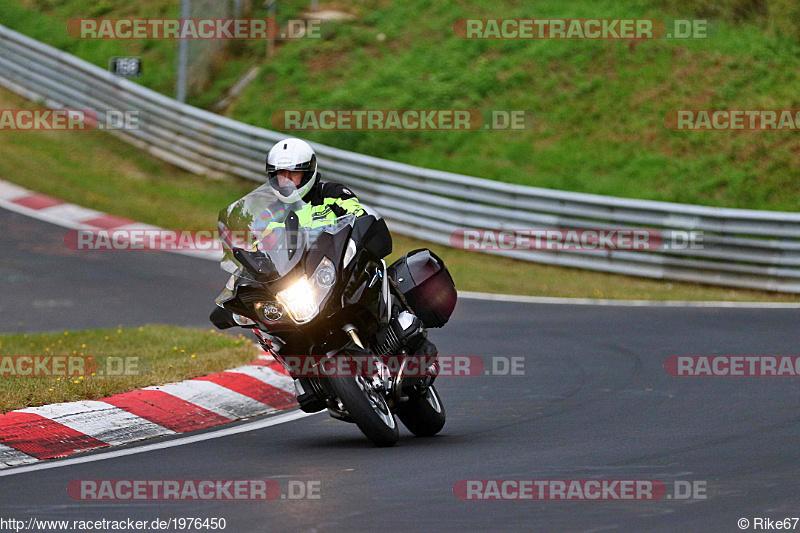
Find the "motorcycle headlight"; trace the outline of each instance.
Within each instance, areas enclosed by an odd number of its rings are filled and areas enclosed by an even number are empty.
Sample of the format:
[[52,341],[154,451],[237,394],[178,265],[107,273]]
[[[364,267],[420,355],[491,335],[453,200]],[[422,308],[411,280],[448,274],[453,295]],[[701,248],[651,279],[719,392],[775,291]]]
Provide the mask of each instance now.
[[311,284],[304,275],[288,288],[278,292],[277,297],[283,304],[295,321],[299,323],[303,323],[308,321],[315,316],[318,311],[317,299]]
[[332,287],[336,280],[336,273],[332,262],[325,256],[318,266],[312,278],[319,287],[326,289]]
[[310,278],[310,280],[303,276],[288,288],[279,292],[277,296],[295,322],[304,323],[310,321],[319,311],[319,307],[322,302],[336,282],[336,271],[331,260],[324,256]]

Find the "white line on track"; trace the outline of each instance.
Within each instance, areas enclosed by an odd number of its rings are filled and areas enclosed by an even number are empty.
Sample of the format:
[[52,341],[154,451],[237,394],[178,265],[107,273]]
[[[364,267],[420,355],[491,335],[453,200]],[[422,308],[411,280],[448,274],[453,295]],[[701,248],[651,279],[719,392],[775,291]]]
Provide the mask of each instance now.
[[458,298],[505,302],[545,304],[581,305],[637,307],[690,307],[713,308],[780,308],[795,309],[800,308],[800,303],[788,302],[745,302],[723,301],[685,301],[631,300],[542,297],[510,295],[474,292],[458,291]]
[[195,435],[175,438],[167,441],[129,448],[58,460],[44,461],[31,465],[21,466],[0,470],[0,477],[15,475],[30,472],[93,462],[121,457],[200,442],[261,429],[289,422],[319,413],[306,413],[299,410],[270,417],[264,420],[248,423]]

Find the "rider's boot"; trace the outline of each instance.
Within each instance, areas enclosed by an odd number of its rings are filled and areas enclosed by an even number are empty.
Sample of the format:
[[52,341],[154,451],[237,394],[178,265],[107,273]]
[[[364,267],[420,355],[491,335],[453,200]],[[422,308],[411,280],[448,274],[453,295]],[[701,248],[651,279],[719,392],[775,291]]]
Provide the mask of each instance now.
[[419,337],[413,339],[408,344],[409,355],[418,359],[418,369],[425,369],[424,372],[420,372],[420,377],[423,377],[422,384],[426,387],[432,384],[439,372],[438,355],[437,347],[427,338],[427,331],[423,331]]

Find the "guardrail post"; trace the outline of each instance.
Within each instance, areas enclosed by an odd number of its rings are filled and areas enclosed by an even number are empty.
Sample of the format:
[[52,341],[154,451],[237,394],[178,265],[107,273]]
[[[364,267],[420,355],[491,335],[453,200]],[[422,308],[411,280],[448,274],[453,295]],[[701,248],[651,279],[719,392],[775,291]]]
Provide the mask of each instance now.
[[[181,103],[185,103],[186,99],[188,72],[188,41],[185,39],[180,39],[178,43],[178,49],[175,98]],[[191,0],[182,0],[181,13],[181,19],[184,20],[190,18],[191,10]]]

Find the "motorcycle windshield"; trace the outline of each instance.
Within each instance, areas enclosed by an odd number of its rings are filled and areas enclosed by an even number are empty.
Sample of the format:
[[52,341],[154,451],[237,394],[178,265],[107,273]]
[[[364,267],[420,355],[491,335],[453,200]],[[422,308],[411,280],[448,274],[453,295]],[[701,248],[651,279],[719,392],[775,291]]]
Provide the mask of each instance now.
[[[321,235],[325,233],[337,233],[352,225],[356,215],[349,214],[336,218],[325,218],[312,212],[312,206],[301,201],[290,203],[284,202],[268,182],[219,212],[218,227],[224,253],[221,263],[221,269],[237,276],[256,281],[273,281],[284,276],[298,264],[307,251],[313,248]],[[238,250],[251,253],[260,267],[260,277],[246,268],[233,254]],[[285,187],[280,190],[285,194]]]

